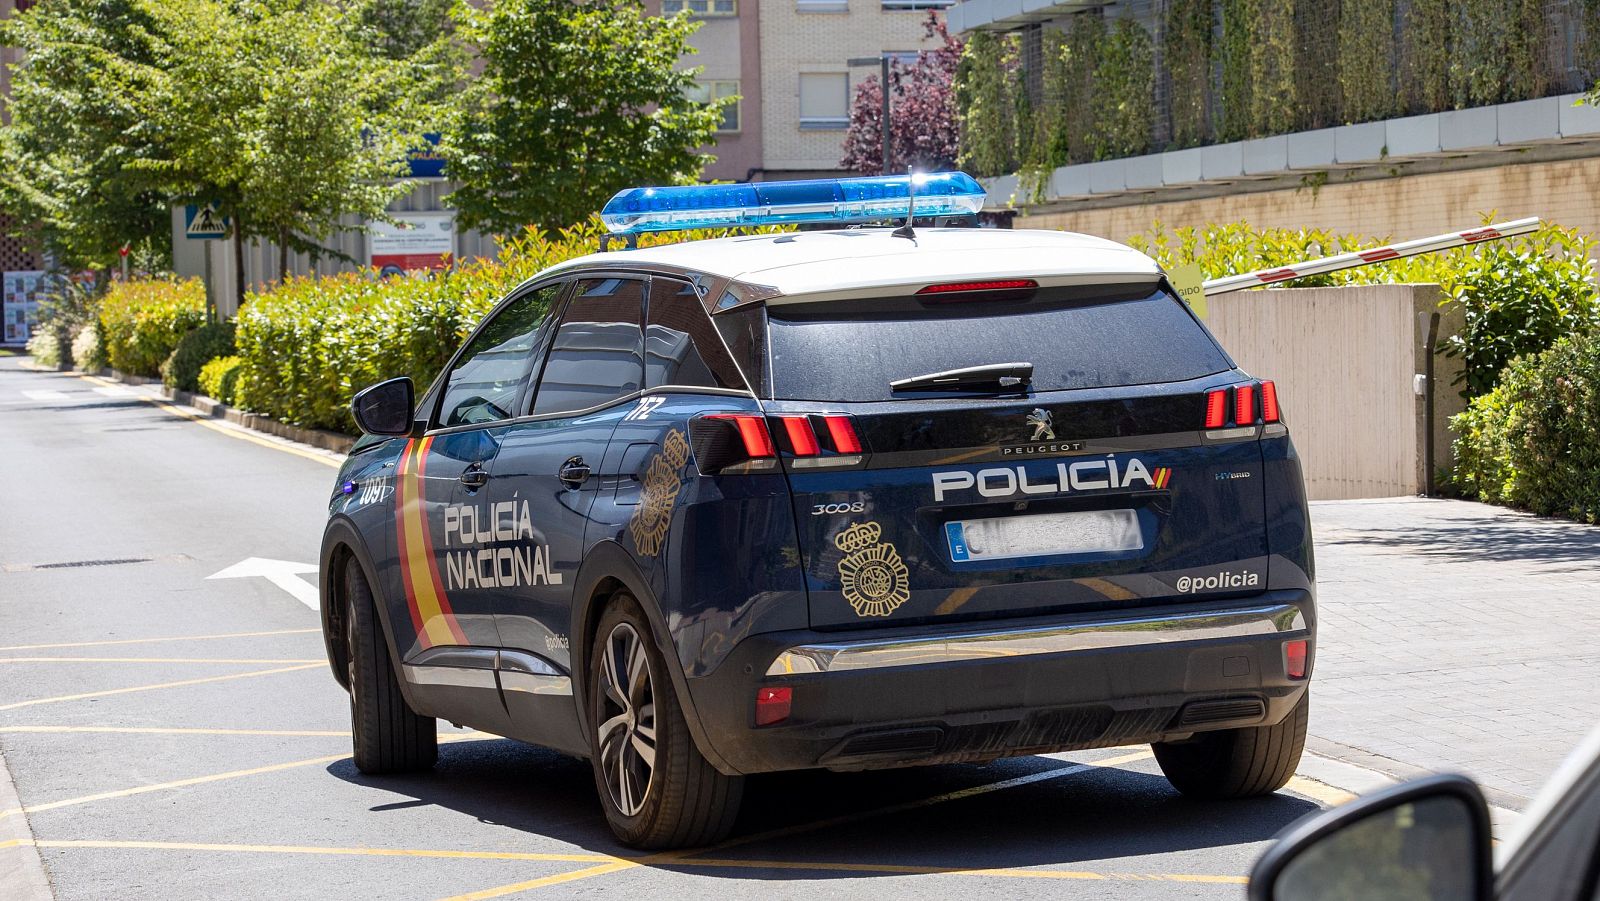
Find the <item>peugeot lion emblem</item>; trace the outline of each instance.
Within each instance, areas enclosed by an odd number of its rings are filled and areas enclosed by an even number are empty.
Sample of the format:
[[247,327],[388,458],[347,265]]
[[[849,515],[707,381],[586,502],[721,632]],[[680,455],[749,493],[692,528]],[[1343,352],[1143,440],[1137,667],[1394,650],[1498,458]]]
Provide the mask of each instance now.
[[1032,441],[1056,440],[1056,436],[1053,427],[1052,413],[1042,408],[1035,408],[1027,416],[1026,422],[1033,427]]

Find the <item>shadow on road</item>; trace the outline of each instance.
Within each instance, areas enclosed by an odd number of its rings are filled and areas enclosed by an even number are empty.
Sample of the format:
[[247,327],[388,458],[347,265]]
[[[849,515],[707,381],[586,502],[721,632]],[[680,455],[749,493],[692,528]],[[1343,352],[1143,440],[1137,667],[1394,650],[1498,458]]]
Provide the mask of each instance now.
[[1379,549],[1425,557],[1465,561],[1573,564],[1564,571],[1584,571],[1594,569],[1600,559],[1600,528],[1563,520],[1512,515],[1496,510],[1493,516],[1476,517],[1466,516],[1411,518],[1402,526],[1390,528],[1353,528],[1346,526],[1315,530],[1320,548],[1344,546]]
[[[973,869],[1071,864],[1265,841],[1317,805],[1285,794],[1239,802],[1199,803],[1182,798],[1158,775],[1119,769],[1095,769],[950,801],[879,814],[874,811],[1073,764],[1049,758],[1025,756],[988,765],[953,765],[862,773],[795,772],[749,779],[742,812],[728,849],[705,849],[716,859],[773,860]],[[613,840],[604,821],[588,764],[507,739],[441,745],[439,765],[432,774],[372,778],[358,773],[347,759],[327,769],[340,779],[394,793],[398,800],[372,807],[374,814],[432,804],[465,813],[483,821],[607,854],[633,854]],[[802,879],[861,878],[869,873],[802,869],[721,868],[694,866],[693,871],[743,879]],[[826,821],[836,822],[767,839],[759,835]],[[662,869],[690,869],[662,860]],[[1137,865],[1121,861],[1119,869],[1138,869]]]

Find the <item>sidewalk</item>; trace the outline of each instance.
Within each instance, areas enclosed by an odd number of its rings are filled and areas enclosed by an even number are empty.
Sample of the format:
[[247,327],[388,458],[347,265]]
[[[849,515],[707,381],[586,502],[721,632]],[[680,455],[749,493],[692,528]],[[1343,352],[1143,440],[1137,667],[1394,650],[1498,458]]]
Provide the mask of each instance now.
[[1467,773],[1485,786],[1495,804],[1522,809],[1570,750],[1600,718],[1600,623],[1595,609],[1600,597],[1600,528],[1541,518],[1472,502],[1405,498],[1313,503],[1320,618],[1319,646],[1314,679],[1310,750],[1400,776],[1444,769]]

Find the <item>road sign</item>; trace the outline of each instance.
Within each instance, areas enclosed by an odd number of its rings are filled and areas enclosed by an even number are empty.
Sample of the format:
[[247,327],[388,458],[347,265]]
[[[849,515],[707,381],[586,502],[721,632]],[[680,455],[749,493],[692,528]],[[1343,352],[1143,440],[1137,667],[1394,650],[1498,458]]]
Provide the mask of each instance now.
[[184,206],[185,235],[187,239],[202,240],[215,240],[227,238],[229,220],[219,214],[215,203],[203,205],[188,204]]

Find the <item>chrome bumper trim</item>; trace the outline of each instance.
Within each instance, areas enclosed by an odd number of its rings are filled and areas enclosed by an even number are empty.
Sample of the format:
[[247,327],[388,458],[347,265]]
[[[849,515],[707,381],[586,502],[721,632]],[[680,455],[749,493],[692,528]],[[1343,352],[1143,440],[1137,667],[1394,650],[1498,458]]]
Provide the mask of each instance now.
[[1131,647],[1290,633],[1306,629],[1306,621],[1299,607],[1288,603],[1239,609],[1037,627],[890,640],[809,644],[791,648],[778,655],[766,672],[767,676],[810,674]]

